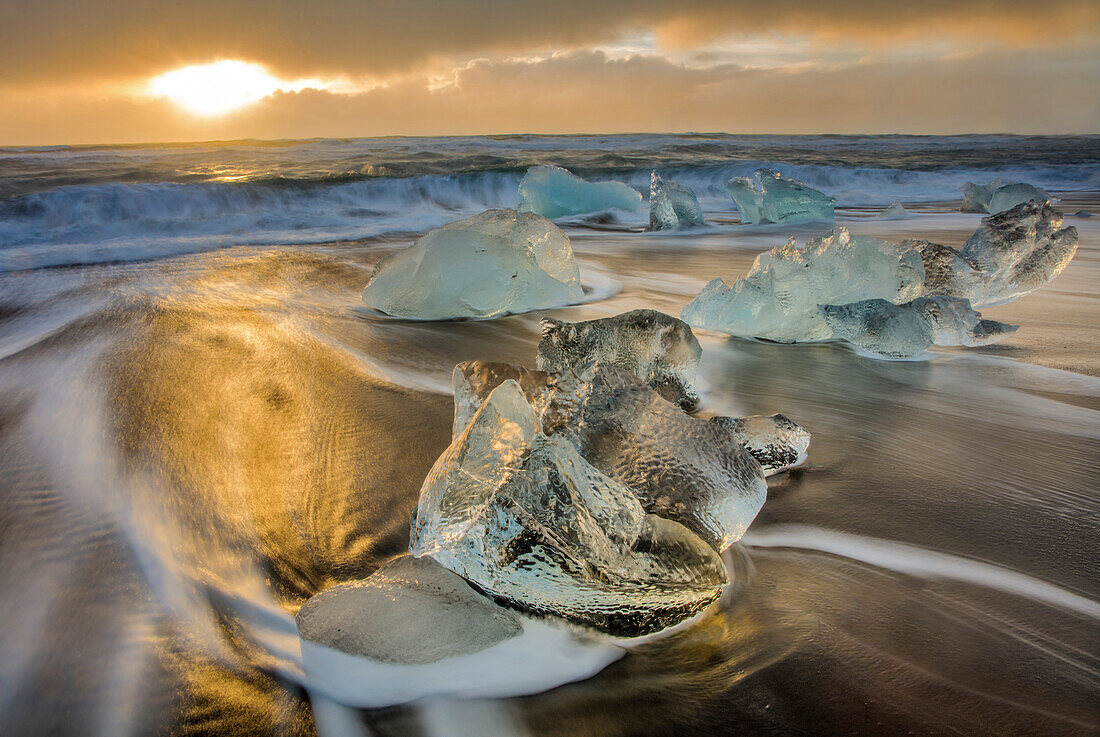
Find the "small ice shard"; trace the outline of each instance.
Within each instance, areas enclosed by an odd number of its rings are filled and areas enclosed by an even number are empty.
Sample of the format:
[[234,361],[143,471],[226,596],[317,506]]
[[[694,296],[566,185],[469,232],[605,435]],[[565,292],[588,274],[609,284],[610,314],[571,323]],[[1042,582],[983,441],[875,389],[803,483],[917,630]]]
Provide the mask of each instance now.
[[643,197],[638,191],[621,182],[589,182],[560,167],[545,165],[537,165],[529,168],[519,186],[520,202],[520,211],[532,212],[550,218],[595,212],[609,209],[636,211]]
[[761,415],[737,418],[715,417],[710,420],[727,430],[742,443],[760,464],[766,477],[798,466],[805,462],[810,441],[810,433],[780,413],[769,416]]
[[575,303],[584,298],[577,267],[567,235],[550,221],[539,215],[508,210],[490,210],[431,231],[409,247],[396,252],[380,261],[363,293],[363,300],[368,306],[393,316],[426,319],[485,318]]
[[525,611],[560,616],[616,635],[633,636],[663,629],[707,607],[728,580],[720,558],[701,540],[679,524],[647,515],[632,491],[590,465],[567,438],[543,434],[518,382],[508,379],[491,392],[466,427],[434,465],[424,482],[413,526],[410,552],[419,557],[427,554],[495,598]]
[[650,230],[655,231],[672,229],[682,226],[704,225],[704,217],[696,196],[689,188],[674,182],[663,180],[654,170],[651,174],[650,203]]
[[988,212],[993,193],[1005,184],[1000,178],[996,178],[986,185],[980,185],[973,182],[965,182],[960,189],[963,194],[961,212],[971,212],[984,213]]
[[767,489],[761,465],[741,443],[741,434],[722,424],[690,417],[627,372],[612,366],[600,366],[593,376],[579,410],[575,431],[571,433],[581,453],[593,466],[635,492],[646,511],[677,522],[690,529],[719,551],[739,540],[764,503]]
[[900,200],[895,200],[881,213],[878,215],[878,219],[887,220],[898,220],[911,218],[912,214],[905,209]]
[[654,310],[640,309],[607,318],[575,323],[548,318],[542,320],[543,334],[538,346],[537,366],[540,370],[556,373],[579,369],[594,362],[622,367],[655,389],[667,400],[687,410],[694,409],[700,401],[694,382],[702,349],[690,328],[684,321]]
[[1093,212],[1086,210],[1080,210],[1071,214],[1073,215],[1071,216],[1085,218],[1089,218],[1093,217]]
[[1016,331],[1017,326],[982,319],[966,299],[943,297],[926,297],[898,305],[879,299],[867,300],[845,305],[822,305],[820,310],[835,335],[863,350],[889,358],[909,358],[918,355],[933,345],[951,346],[955,345],[974,346],[995,342]]
[[1025,183],[1006,183],[998,178],[986,185],[979,185],[972,182],[965,183],[961,188],[963,195],[961,211],[996,214],[1013,208],[1028,201],[1052,202],[1050,195],[1041,189]]
[[988,307],[1007,303],[1044,285],[1063,271],[1075,255],[1078,245],[1078,233],[1074,226],[1062,228],[1063,215],[1048,202],[1028,201],[1004,212],[983,218],[980,226],[959,251],[961,257],[981,271],[980,282],[968,296],[975,307]]
[[817,341],[831,339],[832,333],[818,309],[819,304],[845,304],[867,299],[883,299],[893,302],[903,302],[920,295],[925,274],[920,254],[913,250],[898,252],[898,245],[867,236],[851,236],[845,228],[837,228],[832,232],[809,241],[804,248],[797,248],[793,238],[786,244],[759,255],[748,274],[728,286],[720,279],[713,280],[683,310],[681,318],[694,327],[719,331],[738,336],[768,339],[783,342]]
[[835,199],[797,180],[785,178],[774,170],[763,168],[755,171],[752,177],[735,177],[724,185],[740,211],[742,224],[768,223],[826,222],[833,220]]
[[431,559],[403,555],[385,564],[365,580],[333,586],[310,598],[295,617],[302,644],[303,665],[309,677],[309,688],[346,705],[361,708],[385,707],[433,696],[461,698],[514,696],[539,692],[568,682],[592,676],[624,653],[612,644],[579,640],[567,627],[532,619],[500,606],[471,587],[468,582]]

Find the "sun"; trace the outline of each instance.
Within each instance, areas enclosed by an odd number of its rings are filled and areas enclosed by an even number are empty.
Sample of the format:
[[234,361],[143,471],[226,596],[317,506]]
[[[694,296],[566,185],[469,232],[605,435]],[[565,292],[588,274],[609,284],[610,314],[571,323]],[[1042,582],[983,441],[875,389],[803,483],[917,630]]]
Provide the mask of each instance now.
[[188,66],[159,75],[148,82],[148,91],[151,95],[168,99],[189,112],[202,116],[217,116],[245,107],[281,90],[296,91],[310,85],[310,81],[287,82],[274,76],[262,65],[244,61],[224,60],[207,64]]

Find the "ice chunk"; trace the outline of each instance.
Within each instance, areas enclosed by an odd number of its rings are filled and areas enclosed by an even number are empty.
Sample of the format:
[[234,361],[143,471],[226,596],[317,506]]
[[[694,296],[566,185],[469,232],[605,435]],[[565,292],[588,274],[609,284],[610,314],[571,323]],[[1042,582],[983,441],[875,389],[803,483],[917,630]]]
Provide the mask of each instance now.
[[618,635],[636,635],[662,629],[697,612],[714,600],[727,579],[720,557],[681,525],[646,514],[632,491],[590,465],[565,436],[547,436],[538,429],[536,417],[517,382],[509,379],[492,391],[466,427],[435,464],[424,482],[413,526],[410,550],[416,556],[429,555],[494,597],[523,610],[560,616]]
[[1025,183],[1006,183],[998,178],[985,185],[979,185],[972,182],[965,183],[961,188],[963,195],[962,212],[982,212],[996,214],[1013,208],[1020,204],[1034,200],[1040,202],[1052,202],[1050,195],[1041,189]]
[[336,585],[317,594],[302,606],[296,618],[309,686],[346,705],[362,708],[384,707],[434,696],[455,698],[502,697],[535,693],[593,675],[624,653],[611,643],[577,638],[567,627],[543,620],[535,620],[498,605],[471,587],[466,581],[429,558],[403,555],[385,564],[366,580]]
[[693,386],[702,350],[690,327],[684,321],[654,310],[640,309],[606,318],[574,323],[548,318],[542,319],[543,335],[538,345],[538,369],[554,373],[576,370],[593,362],[621,367],[656,389],[663,397],[687,410],[694,409],[700,399]]
[[894,200],[877,218],[885,220],[898,220],[911,218],[912,214],[905,209],[900,200]]
[[696,196],[689,188],[671,181],[666,182],[654,170],[651,174],[650,203],[650,230],[655,231],[671,229],[684,226],[704,225],[704,217]]
[[720,551],[739,540],[765,501],[767,489],[761,465],[741,443],[739,434],[722,425],[686,415],[627,372],[609,365],[595,372],[579,410],[574,438],[583,457],[599,470],[633,490],[648,512],[679,522]]
[[764,472],[768,476],[796,467],[805,462],[810,441],[810,434],[802,427],[781,414],[768,416],[752,416],[739,418],[715,417],[710,420],[728,430],[738,441],[742,443],[760,464]]
[[1078,233],[1074,226],[1062,228],[1063,215],[1047,202],[1029,201],[1004,212],[983,218],[979,228],[960,249],[960,256],[980,270],[980,283],[968,295],[974,307],[989,307],[1009,302],[1044,285],[1063,271],[1075,255],[1078,245]]
[[823,305],[820,310],[835,335],[866,351],[890,358],[909,358],[917,355],[933,345],[952,345],[975,346],[995,342],[1016,331],[1016,326],[983,319],[965,299],[945,297],[925,297],[898,306],[880,299],[862,301],[845,305]]
[[490,210],[432,231],[408,248],[396,252],[379,262],[369,283],[363,291],[363,300],[368,306],[394,316],[427,319],[484,318],[574,303],[584,298],[578,271],[568,237],[549,220],[539,215],[508,210]]
[[533,212],[548,218],[552,218],[593,212],[615,208],[630,211],[636,211],[643,197],[638,191],[620,182],[589,182],[560,167],[544,165],[529,168],[519,186],[521,211]]
[[738,207],[742,222],[747,224],[766,223],[825,222],[833,220],[835,199],[797,180],[785,178],[777,172],[770,169],[763,168],[755,171],[752,177],[736,177],[726,182],[726,189]]
[[907,240],[899,244],[897,252],[902,253],[911,250],[916,251],[921,256],[925,277],[920,291],[923,296],[944,296],[969,298],[982,283],[982,276],[975,264],[969,261],[956,249],[922,240]]
[[587,390],[586,385],[591,369],[587,368],[578,374],[570,371],[555,375],[509,363],[472,361],[456,364],[452,374],[455,408],[452,437],[456,438],[465,428],[492,390],[508,380],[515,381],[525,396],[542,431],[549,434],[560,431],[573,420],[580,403]]
[[924,279],[924,270],[920,254],[912,250],[899,253],[896,244],[865,236],[852,237],[844,227],[809,241],[803,249],[796,248],[793,238],[786,244],[759,255],[747,275],[738,279],[729,287],[719,279],[712,280],[684,309],[680,317],[693,326],[745,337],[763,338],[783,342],[826,340],[833,336],[817,307],[821,304],[845,304],[867,299],[885,299],[892,302],[902,302],[919,295]]

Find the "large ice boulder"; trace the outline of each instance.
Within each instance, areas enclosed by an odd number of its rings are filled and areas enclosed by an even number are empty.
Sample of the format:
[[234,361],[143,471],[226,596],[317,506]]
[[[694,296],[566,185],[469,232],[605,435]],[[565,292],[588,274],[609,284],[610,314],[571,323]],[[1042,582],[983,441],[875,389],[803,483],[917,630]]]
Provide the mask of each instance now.
[[538,346],[537,367],[554,374],[578,369],[594,362],[622,367],[655,389],[666,399],[688,410],[694,409],[699,399],[694,383],[702,348],[688,325],[675,317],[650,309],[639,309],[611,317],[575,323],[549,318],[542,319],[543,334]]
[[904,304],[894,304],[881,299],[867,300],[845,305],[824,305],[819,308],[834,335],[865,351],[889,358],[908,358],[918,355],[933,345],[950,346],[980,346],[1001,340],[1016,331],[1017,326],[984,319],[965,299],[946,297],[923,297]]
[[619,182],[589,182],[560,167],[545,165],[529,167],[519,186],[520,211],[533,212],[548,218],[554,218],[613,209],[636,211],[642,199],[642,195],[630,186]]
[[1073,225],[1062,229],[1063,215],[1048,202],[1032,200],[1018,205],[1009,210],[982,219],[980,227],[959,250],[959,255],[980,272],[978,283],[967,296],[975,307],[988,307],[1006,303],[1043,286],[1063,271],[1075,255],[1078,245],[1078,233]]
[[534,693],[591,676],[624,653],[611,643],[596,643],[590,638],[578,638],[568,627],[528,617],[493,602],[460,577],[428,557],[403,555],[383,565],[367,579],[333,586],[308,599],[296,616],[304,667],[310,690],[346,705],[361,708],[385,707],[431,697],[464,698],[513,696]]
[[728,286],[720,279],[712,280],[684,309],[680,317],[692,326],[744,337],[761,338],[783,342],[830,340],[832,333],[818,309],[820,304],[844,304],[869,299],[883,299],[893,302],[905,301],[919,295],[924,278],[923,264],[918,253],[910,251],[899,254],[895,244],[868,236],[851,236],[845,228],[839,228],[809,241],[804,248],[797,248],[794,239],[758,256],[748,274]]
[[433,230],[408,247],[380,260],[363,292],[363,301],[370,307],[392,316],[423,319],[488,318],[579,302],[584,294],[568,236],[549,220],[537,214],[504,209],[487,211]]
[[967,182],[960,188],[963,194],[962,211],[996,214],[1030,201],[1051,202],[1055,201],[1044,190],[1025,183],[1007,183],[998,178],[985,185]]
[[762,478],[804,462],[810,434],[787,418],[725,418],[697,419],[683,413],[632,374],[616,366],[598,364],[558,374],[530,370],[513,364],[470,362],[457,365],[453,374],[456,429],[465,426],[489,394],[504,381],[513,380],[521,388],[544,433],[570,438],[586,461],[631,489],[646,511],[680,522],[719,550],[738,540],[761,507],[767,491]]
[[666,628],[711,604],[728,579],[720,558],[709,546],[680,524],[646,514],[634,492],[590,465],[565,436],[545,436],[519,384],[507,379],[491,392],[465,428],[434,465],[424,483],[413,524],[410,551],[416,556],[430,556],[495,598],[521,610],[563,617],[616,635],[633,636]]
[[774,170],[762,168],[755,171],[752,177],[735,177],[724,185],[740,211],[741,221],[746,224],[769,223],[824,222],[833,220],[835,199],[797,180],[784,177]]
[[654,171],[651,175],[650,200],[650,230],[655,231],[674,229],[683,226],[695,226],[704,224],[704,217],[696,196],[689,188],[680,184],[665,180]]

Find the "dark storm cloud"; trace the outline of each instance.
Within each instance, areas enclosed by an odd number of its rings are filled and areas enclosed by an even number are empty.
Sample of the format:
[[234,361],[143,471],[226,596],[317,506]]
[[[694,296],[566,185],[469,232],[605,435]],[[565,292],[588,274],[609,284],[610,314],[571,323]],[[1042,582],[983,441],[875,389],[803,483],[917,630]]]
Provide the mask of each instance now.
[[387,75],[412,69],[432,59],[553,48],[581,48],[611,41],[630,33],[653,32],[663,47],[689,48],[728,35],[791,34],[814,38],[826,45],[919,43],[922,38],[951,38],[963,45],[1056,45],[1070,38],[1096,35],[1098,12],[1095,0],[924,0],[920,2],[883,2],[879,0],[838,0],[813,3],[793,0],[670,3],[665,0],[558,0],[485,0],[478,2],[323,0],[292,2],[288,0],[106,0],[78,3],[68,0],[0,3],[0,83],[7,87],[141,77],[178,65],[221,58],[241,58],[265,63],[284,75],[335,74]]

